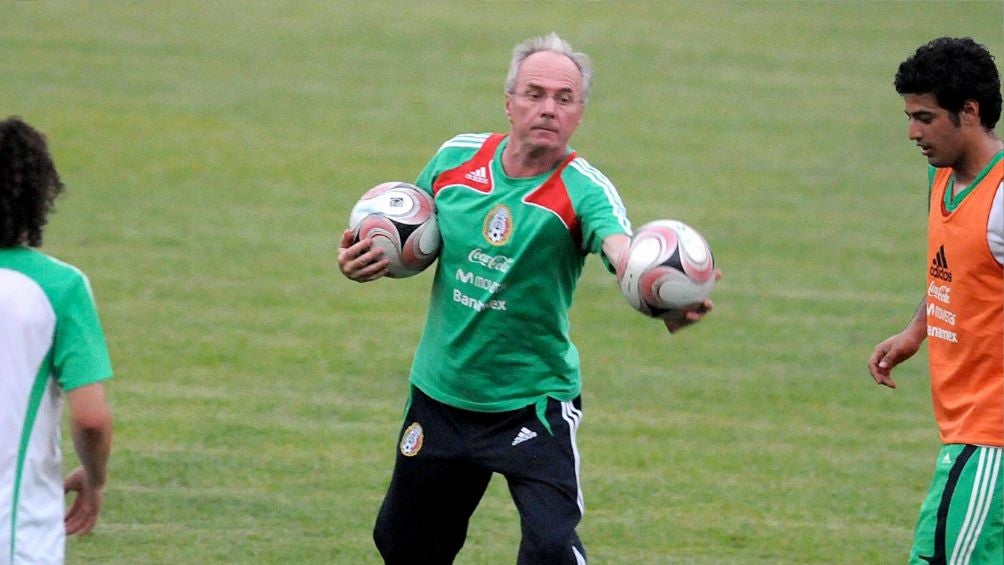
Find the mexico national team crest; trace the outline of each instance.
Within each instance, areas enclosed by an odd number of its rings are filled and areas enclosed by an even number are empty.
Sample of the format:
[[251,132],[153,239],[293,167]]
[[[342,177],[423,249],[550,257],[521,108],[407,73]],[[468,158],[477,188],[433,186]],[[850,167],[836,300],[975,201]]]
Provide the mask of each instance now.
[[504,205],[500,204],[492,208],[485,218],[483,225],[483,234],[487,242],[494,246],[500,246],[506,243],[510,239],[513,229],[511,211]]
[[417,421],[408,426],[404,433],[400,443],[400,450],[402,454],[407,457],[412,457],[418,454],[422,447],[424,439],[424,435],[422,427]]

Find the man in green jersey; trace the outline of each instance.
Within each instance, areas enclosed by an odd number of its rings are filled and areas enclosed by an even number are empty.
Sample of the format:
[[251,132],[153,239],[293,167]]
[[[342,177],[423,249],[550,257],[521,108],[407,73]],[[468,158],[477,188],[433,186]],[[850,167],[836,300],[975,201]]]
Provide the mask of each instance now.
[[[37,250],[54,198],[64,189],[42,135],[17,117],[0,121],[0,565],[27,563],[63,564],[66,534],[85,534],[95,526],[101,506],[111,442],[112,421],[102,382],[112,376],[107,348],[87,279],[80,271]],[[82,466],[63,477],[60,447],[61,414],[64,398],[68,402],[73,443]],[[70,510],[64,511],[64,491],[77,493]]]
[[[569,336],[568,309],[587,254],[599,253],[610,270],[627,248],[632,228],[614,184],[568,147],[568,142],[582,118],[593,75],[590,59],[553,33],[517,44],[505,84],[505,108],[512,126],[508,134],[460,134],[444,143],[419,175],[416,184],[434,196],[443,242],[433,284],[428,319],[410,371],[411,393],[399,443],[394,473],[374,530],[374,540],[386,563],[430,564],[451,563],[465,541],[468,523],[494,472],[504,476],[521,517],[522,540],[518,552],[518,564],[585,563],[585,551],[575,532],[584,508],[579,483],[579,457],[575,437],[581,415],[579,355]],[[363,283],[386,275],[387,261],[369,239],[353,244],[351,231],[344,232],[339,253],[339,268],[349,278]],[[694,310],[665,317],[665,325],[672,333],[701,319],[712,307],[710,300]]]

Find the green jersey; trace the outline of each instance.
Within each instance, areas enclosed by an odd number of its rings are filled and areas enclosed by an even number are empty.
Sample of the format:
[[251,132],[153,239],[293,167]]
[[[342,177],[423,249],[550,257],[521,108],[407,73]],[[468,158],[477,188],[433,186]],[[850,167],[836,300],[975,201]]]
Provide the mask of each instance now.
[[432,398],[457,408],[485,412],[516,410],[550,397],[565,401],[578,397],[581,387],[579,355],[569,336],[568,310],[588,253],[600,253],[605,237],[632,232],[625,210],[615,186],[601,173],[571,151],[554,170],[531,178],[508,178],[500,163],[508,138],[499,134],[463,134],[444,143],[417,178],[416,184],[434,196],[443,243],[433,282],[427,322],[412,365],[410,382]]

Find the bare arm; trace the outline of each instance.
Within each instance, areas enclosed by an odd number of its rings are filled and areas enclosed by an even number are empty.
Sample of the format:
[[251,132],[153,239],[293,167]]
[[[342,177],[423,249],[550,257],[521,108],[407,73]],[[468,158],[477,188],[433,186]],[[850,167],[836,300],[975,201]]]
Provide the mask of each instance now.
[[617,234],[606,237],[602,243],[602,251],[612,265],[618,265],[621,257],[623,253],[627,252],[630,245],[630,237],[623,234]]
[[71,390],[67,394],[71,423],[71,430],[75,450],[81,463],[80,467],[69,473],[64,481],[64,491],[75,492],[76,496],[64,519],[64,526],[67,534],[86,534],[95,526],[101,509],[104,488],[107,476],[107,465],[111,449],[112,417],[101,382]]
[[897,387],[891,376],[891,372],[897,365],[913,356],[919,349],[927,334],[926,315],[926,297],[918,307],[913,317],[904,330],[897,334],[890,337],[876,345],[869,359],[868,367],[871,374],[876,383],[892,388]]

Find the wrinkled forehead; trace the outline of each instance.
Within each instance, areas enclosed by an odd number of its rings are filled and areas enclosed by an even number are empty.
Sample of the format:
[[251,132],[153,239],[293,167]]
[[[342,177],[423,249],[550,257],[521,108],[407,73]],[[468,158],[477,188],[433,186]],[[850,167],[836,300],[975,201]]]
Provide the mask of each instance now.
[[552,51],[541,51],[532,54],[523,61],[516,76],[516,88],[537,87],[548,90],[580,92],[582,78],[581,73],[575,63],[568,56]]

